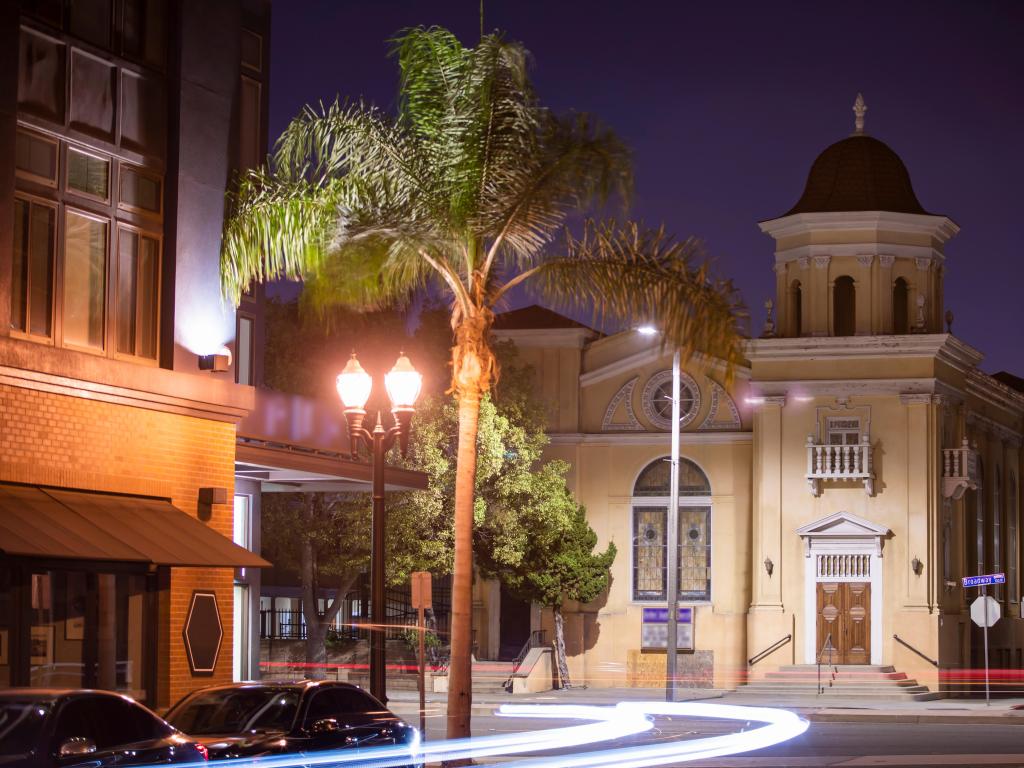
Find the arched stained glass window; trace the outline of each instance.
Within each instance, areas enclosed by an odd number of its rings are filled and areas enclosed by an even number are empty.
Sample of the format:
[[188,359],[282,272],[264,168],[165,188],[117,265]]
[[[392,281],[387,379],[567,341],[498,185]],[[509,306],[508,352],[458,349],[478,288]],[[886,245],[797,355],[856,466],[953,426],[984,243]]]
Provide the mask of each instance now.
[[[670,494],[670,463],[667,457],[651,462],[637,477],[633,493],[632,592],[634,601],[666,601],[668,498]],[[709,504],[711,489],[707,476],[695,463],[681,458],[679,469],[679,505],[677,513],[678,536],[679,596],[682,601],[698,602],[710,600],[711,570],[711,508]]]
[[[669,458],[665,457],[649,464],[639,475],[634,486],[633,496],[662,496],[666,497],[670,495],[670,478],[671,466]],[[682,457],[679,466],[679,496],[709,496],[711,492],[708,478],[696,464]]]

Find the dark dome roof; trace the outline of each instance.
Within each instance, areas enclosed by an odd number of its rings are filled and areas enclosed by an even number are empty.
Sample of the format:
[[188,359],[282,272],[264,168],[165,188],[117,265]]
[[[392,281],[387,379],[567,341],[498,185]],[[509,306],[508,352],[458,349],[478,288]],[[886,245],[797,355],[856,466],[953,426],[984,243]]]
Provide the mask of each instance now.
[[899,156],[883,142],[865,135],[855,134],[828,147],[816,159],[811,169],[801,198],[785,215],[814,212],[881,211],[917,214],[927,214],[915,196],[908,171]]

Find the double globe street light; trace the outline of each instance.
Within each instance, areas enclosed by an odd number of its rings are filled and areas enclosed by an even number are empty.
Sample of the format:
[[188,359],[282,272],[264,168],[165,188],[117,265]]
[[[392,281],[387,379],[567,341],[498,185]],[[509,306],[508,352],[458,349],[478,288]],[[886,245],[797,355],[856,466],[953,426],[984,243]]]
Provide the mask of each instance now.
[[386,516],[385,505],[385,456],[397,439],[402,456],[406,455],[414,407],[422,386],[422,375],[414,369],[408,357],[401,353],[392,370],[385,375],[385,388],[391,401],[394,426],[384,429],[379,411],[372,431],[364,426],[366,414],[365,407],[372,389],[372,378],[362,367],[353,352],[342,373],[338,375],[336,386],[344,407],[344,413],[349,432],[351,459],[358,460],[359,445],[363,444],[372,455],[372,519],[370,627],[370,690],[373,696],[386,704],[385,613],[385,576],[384,572]]

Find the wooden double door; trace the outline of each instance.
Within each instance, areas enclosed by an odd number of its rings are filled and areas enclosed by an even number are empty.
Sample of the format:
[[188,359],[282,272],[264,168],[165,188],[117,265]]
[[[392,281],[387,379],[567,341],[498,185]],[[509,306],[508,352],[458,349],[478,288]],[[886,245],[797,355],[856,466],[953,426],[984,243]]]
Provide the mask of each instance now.
[[830,657],[826,643],[830,642],[832,648],[831,664],[869,664],[871,656],[870,647],[870,582],[818,582],[817,587],[817,645],[815,653],[822,653],[821,658],[824,663],[829,663]]

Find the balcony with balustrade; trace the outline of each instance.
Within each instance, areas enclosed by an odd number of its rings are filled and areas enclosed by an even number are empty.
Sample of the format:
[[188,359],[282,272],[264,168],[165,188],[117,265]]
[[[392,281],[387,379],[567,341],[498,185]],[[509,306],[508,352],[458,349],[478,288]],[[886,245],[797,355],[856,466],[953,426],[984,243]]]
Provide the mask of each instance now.
[[967,438],[963,438],[961,447],[943,449],[943,496],[948,499],[959,500],[969,488],[973,490],[977,488],[977,452],[969,446]]
[[868,496],[874,496],[874,477],[872,463],[872,448],[868,434],[862,434],[860,444],[821,444],[816,442],[813,435],[807,437],[807,471],[806,476],[810,490],[814,496],[821,496],[824,482],[852,482],[862,484]]

